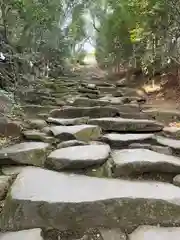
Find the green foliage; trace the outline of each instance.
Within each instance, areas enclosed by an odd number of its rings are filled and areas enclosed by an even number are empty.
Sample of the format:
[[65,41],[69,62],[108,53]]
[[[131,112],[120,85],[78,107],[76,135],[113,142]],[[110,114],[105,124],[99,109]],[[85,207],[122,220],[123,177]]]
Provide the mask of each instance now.
[[[166,67],[169,63],[171,58],[171,65],[175,62],[179,62],[180,54],[178,45],[180,34],[180,4],[179,0],[168,1],[166,0],[119,0],[115,1],[111,0],[107,0],[106,3],[108,7],[105,16],[101,17],[100,13],[98,18],[99,27],[96,31],[96,57],[98,62],[102,65],[111,66],[122,65],[139,68],[140,67],[152,74],[156,71]],[[103,12],[103,5],[100,10]],[[97,8],[99,8],[99,3],[97,3]]]
[[[1,16],[0,22],[4,29],[4,33],[13,46],[20,52],[33,53],[37,53],[46,60],[62,62],[65,59],[70,58],[75,60],[84,58],[83,44],[88,40],[95,42],[97,62],[102,66],[112,66],[123,65],[127,67],[132,67],[141,68],[153,75],[156,70],[164,68],[171,62],[171,64],[179,64],[180,52],[180,0],[174,0],[171,1],[165,0],[90,0],[8,0],[1,0],[0,4]],[[90,25],[95,30],[91,31]]]
[[62,60],[75,54],[77,44],[79,44],[86,36],[84,28],[85,23],[83,18],[84,10],[87,6],[88,1],[82,0],[77,1],[73,0],[7,0],[2,0],[0,7],[1,17],[0,22],[6,30],[6,34],[9,42],[21,53],[36,53],[40,56],[51,61],[55,59],[58,60]]

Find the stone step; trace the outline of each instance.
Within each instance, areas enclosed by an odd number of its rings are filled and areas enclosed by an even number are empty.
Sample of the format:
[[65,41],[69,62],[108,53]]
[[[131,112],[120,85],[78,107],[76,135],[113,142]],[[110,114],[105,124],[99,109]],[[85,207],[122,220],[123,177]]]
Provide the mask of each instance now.
[[152,143],[156,142],[153,138],[154,134],[148,133],[150,134],[124,134],[114,133],[110,133],[102,136],[99,140],[108,144],[113,148],[118,149],[120,149],[128,147],[130,144],[135,143]]
[[106,117],[102,118],[98,118],[90,119],[88,122],[89,124],[98,125],[104,130],[106,131],[119,132],[157,132],[162,130],[163,129],[163,125],[157,122],[152,120],[140,119],[131,119],[119,118]]
[[76,125],[85,124],[87,123],[89,119],[88,117],[74,118],[55,118],[49,117],[47,120],[48,123],[53,123],[53,124],[66,126],[71,125]]
[[48,105],[44,106],[40,105],[29,104],[27,105],[23,105],[22,108],[26,115],[28,116],[31,115],[29,116],[34,116],[34,117],[38,115],[36,114],[43,113],[48,113],[52,110],[56,108],[56,106]]
[[74,140],[74,139],[78,140],[83,141],[97,140],[101,135],[101,129],[99,126],[95,125],[94,125],[80,124],[82,125],[66,126],[53,126],[48,129],[53,133],[53,135],[62,141],[70,140]]
[[151,225],[163,224],[167,226],[173,226],[180,223],[180,188],[168,183],[141,181],[134,181],[110,179],[103,179],[72,174],[59,173],[34,167],[26,167],[18,176],[11,188],[2,211],[0,221],[0,227],[2,231],[29,229],[37,227],[44,228],[50,227],[62,230],[84,228],[84,229],[101,227],[114,228],[120,228],[127,230],[145,223]]
[[28,128],[33,129],[41,129],[47,126],[47,125],[46,121],[39,119],[29,119],[24,122],[28,124]]
[[180,121],[180,111],[176,110],[172,110],[157,108],[152,108],[148,109],[142,111],[150,117],[156,120],[164,123],[167,124],[171,122],[178,121]]
[[48,150],[50,146],[48,143],[38,142],[23,142],[18,144],[17,144],[7,147],[1,149],[0,152],[0,165],[5,165],[18,164],[22,164],[39,166],[43,166],[46,159],[46,157]]
[[180,140],[177,140],[161,136],[155,135],[157,136],[152,137],[157,141],[157,143],[162,145],[165,146],[169,147],[173,150],[173,154],[180,156]]
[[135,104],[124,104],[124,98],[114,98],[116,97],[109,99],[111,100],[100,98],[102,99],[90,99],[83,97],[79,97],[81,98],[76,98],[72,104],[70,105],[77,107],[96,107],[110,106],[117,107],[120,112],[128,112],[126,113],[135,112],[139,112],[140,110],[140,109],[139,105]]
[[84,146],[76,146],[59,149],[52,152],[51,153],[47,158],[46,164],[48,168],[53,169],[58,171],[63,169],[67,170],[68,169],[85,169],[92,166],[98,166],[104,164],[106,160],[108,160],[111,150],[109,146],[110,145],[88,145]]
[[171,148],[170,147],[153,144],[145,143],[141,143],[135,142],[137,143],[133,143],[129,144],[128,148],[133,149],[141,148],[142,149],[148,149],[156,152],[161,153],[168,155],[173,155],[173,152]]
[[114,163],[113,172],[115,177],[128,176],[135,174],[150,173],[154,172],[159,173],[170,173],[179,174],[180,172],[180,158],[160,153],[155,152],[147,149],[124,149],[122,150],[116,150],[112,152],[112,158]]
[[39,130],[26,130],[28,131],[23,131],[24,138],[28,140],[35,141],[40,141],[48,143],[52,143],[57,141],[56,140],[54,137],[50,136],[49,137],[46,133],[38,131]]
[[59,118],[71,118],[88,117],[96,118],[101,117],[112,117],[118,114],[119,114],[119,110],[117,108],[113,107],[102,107],[99,106],[95,107],[66,107],[59,109],[55,109],[50,112],[50,117]]

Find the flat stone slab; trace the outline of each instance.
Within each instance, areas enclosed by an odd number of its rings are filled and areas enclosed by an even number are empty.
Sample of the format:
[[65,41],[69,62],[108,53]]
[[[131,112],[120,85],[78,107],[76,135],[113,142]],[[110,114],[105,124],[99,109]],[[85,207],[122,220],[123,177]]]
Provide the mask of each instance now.
[[180,151],[180,140],[177,140],[161,136],[155,136],[154,139],[156,139],[157,142],[162,145],[167,146],[175,150]]
[[110,145],[86,145],[84,146],[76,146],[65,148],[59,149],[52,152],[48,157],[46,162],[48,166],[49,166],[53,169],[57,170],[66,169],[82,169],[95,165],[99,165],[104,163],[108,158],[110,154],[111,150],[109,146]]
[[59,125],[65,125],[63,126],[70,125],[74,125],[85,124],[87,123],[89,119],[88,117],[75,118],[69,119],[71,118],[65,119],[67,118],[55,118],[49,117],[47,120],[47,122],[52,123]]
[[116,108],[112,107],[102,107],[98,106],[96,107],[69,107],[58,109],[52,110],[50,113],[50,117],[57,118],[71,118],[88,117],[94,118],[103,117],[112,117],[116,115],[120,111]]
[[39,166],[43,166],[46,158],[46,153],[48,149],[49,145],[48,143],[38,142],[24,142],[22,143],[13,145],[9,147],[3,148],[0,151],[0,165],[6,164],[10,164],[13,162],[12,161],[17,163],[31,165]]
[[143,142],[149,143],[147,142],[152,142],[152,136],[153,138],[154,134],[125,134],[113,133],[109,133],[111,134],[106,134],[101,137],[101,141],[108,143],[111,147],[116,148],[122,148],[129,145],[130,144],[136,142]]
[[110,131],[125,132],[153,132],[160,131],[163,129],[163,125],[161,125],[161,124],[151,120],[135,119],[114,118],[96,118],[94,119],[90,119],[88,123],[91,124],[98,125],[104,130]]
[[0,226],[2,231],[35,228],[51,227],[62,230],[81,228],[81,229],[96,228],[101,227],[126,229],[135,226],[143,225],[145,223],[150,225],[165,224],[169,226],[173,226],[180,223],[180,188],[168,183],[148,181],[133,181],[114,179],[105,179],[72,174],[58,173],[53,171],[32,167],[28,167],[20,173],[11,188],[0,217]]
[[75,146],[82,146],[87,145],[89,144],[83,141],[75,140],[70,140],[68,141],[64,141],[58,144],[57,148],[60,149],[61,148],[65,148]]
[[104,106],[108,105],[109,101],[107,100],[95,99],[91,99],[83,97],[78,97],[80,98],[76,98],[72,104],[74,106],[80,107],[78,106],[89,107],[100,106]]
[[42,236],[41,235],[41,229],[37,229],[39,228],[35,229],[23,230],[22,231],[12,232],[0,233],[0,240],[26,240],[24,239],[29,240],[43,240]]
[[134,232],[130,234],[128,239],[131,240],[167,240],[179,240],[180,232],[180,227],[165,227],[147,226],[139,226]]
[[173,155],[173,152],[171,148],[166,146],[153,145],[146,143],[133,143],[129,145],[129,148],[134,149],[140,148],[143,149],[148,149],[156,152],[161,153],[168,155]]
[[160,172],[171,173],[180,173],[180,159],[176,157],[159,153],[146,149],[125,149],[123,150],[116,150],[112,153],[112,157],[114,162],[114,166],[113,171],[115,176],[126,176],[135,173],[155,172],[160,173]]
[[54,134],[53,135],[61,139],[62,140],[71,140],[76,139],[82,141],[87,141],[94,140],[98,139],[101,135],[101,128],[98,126],[93,125],[89,125],[81,124],[83,125],[67,126],[56,126],[50,127],[50,131]]
[[24,136],[27,140],[40,141],[48,143],[51,143],[55,141],[55,138],[51,137],[53,136],[48,136],[46,133],[38,131],[39,130],[26,130],[28,131],[24,131],[23,134]]
[[145,109],[142,111],[149,116],[147,117],[150,118],[157,120],[155,121],[159,121],[165,124],[168,124],[172,122],[176,122],[180,121],[180,111],[171,109],[164,109],[159,107],[155,108],[157,107],[153,108]]

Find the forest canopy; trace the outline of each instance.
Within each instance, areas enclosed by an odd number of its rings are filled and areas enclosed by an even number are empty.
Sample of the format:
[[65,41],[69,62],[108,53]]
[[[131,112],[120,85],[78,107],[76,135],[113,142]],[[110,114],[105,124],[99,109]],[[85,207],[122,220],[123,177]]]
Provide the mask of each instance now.
[[116,66],[132,67],[136,69],[141,69],[145,72],[152,75],[154,72],[163,70],[169,66],[173,67],[180,64],[180,0],[174,0],[170,1],[166,0],[1,0],[0,5],[0,40],[2,52],[5,45],[10,46],[11,50],[17,54],[21,54],[32,61],[37,58],[39,58],[54,64],[55,62],[62,65],[66,59],[71,61],[82,60],[86,53],[83,45],[88,42],[95,48],[95,54],[98,65],[104,68],[110,68]]

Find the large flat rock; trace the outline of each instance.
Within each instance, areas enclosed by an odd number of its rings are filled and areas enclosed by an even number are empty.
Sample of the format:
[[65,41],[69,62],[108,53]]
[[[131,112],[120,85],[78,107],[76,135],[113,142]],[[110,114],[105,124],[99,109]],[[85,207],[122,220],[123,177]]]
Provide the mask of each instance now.
[[11,188],[0,218],[0,228],[3,230],[15,230],[33,228],[51,227],[63,230],[80,228],[83,229],[102,227],[113,228],[120,228],[125,229],[145,224],[154,225],[159,224],[173,226],[180,223],[180,188],[168,183],[141,181],[134,181],[111,179],[104,179],[79,175],[60,173],[33,167],[29,167],[22,171],[18,176]]
[[72,104],[73,106],[82,107],[89,107],[100,106],[104,106],[108,105],[109,101],[107,100],[95,99],[91,99],[83,97],[78,97],[80,98],[76,98]]
[[111,134],[106,134],[101,137],[101,141],[108,143],[111,147],[116,148],[122,148],[126,147],[131,144],[135,142],[138,143],[142,142],[145,143],[151,143],[153,141],[152,138],[155,135],[153,134],[125,134],[113,133],[109,133]]
[[180,173],[180,158],[155,152],[147,149],[126,149],[122,150],[116,150],[112,153],[112,157],[115,165],[113,170],[116,177],[117,176],[122,176],[122,175],[126,176],[134,173],[155,172],[159,173],[163,172],[168,173]]
[[124,132],[153,132],[160,131],[163,129],[163,125],[161,125],[161,124],[151,120],[135,119],[114,118],[108,118],[108,117],[106,118],[99,118],[91,119],[89,120],[89,124],[99,125],[103,130],[111,131]]
[[147,114],[148,116],[149,117],[150,117],[157,120],[158,121],[165,123],[171,123],[169,122],[179,121],[180,119],[180,111],[176,110],[168,109],[162,109],[158,107],[159,108],[151,108],[143,110],[143,112]]
[[47,122],[59,125],[65,125],[63,126],[73,125],[86,124],[88,122],[89,118],[88,117],[74,118],[70,118],[72,119],[68,118],[67,119],[65,118],[55,118],[49,117],[47,120]]
[[111,150],[109,146],[110,145],[88,145],[84,146],[76,146],[59,149],[54,151],[48,156],[47,161],[47,165],[56,170],[67,169],[82,169],[95,165],[99,165],[104,163],[108,158],[110,154]]
[[12,232],[0,233],[0,240],[26,240],[24,239],[29,240],[43,240],[42,236],[41,235],[41,229],[28,229],[30,230],[25,230],[14,232]]
[[177,140],[161,136],[155,136],[154,139],[156,139],[157,142],[162,145],[170,147],[173,151],[173,152],[178,154],[179,156],[180,152],[180,140]]
[[146,143],[133,143],[129,145],[128,148],[135,149],[139,148],[140,149],[148,149],[156,152],[161,153],[168,155],[173,155],[173,152],[171,148],[170,147],[157,145]]
[[53,110],[50,112],[50,116],[56,118],[70,118],[87,117],[95,118],[102,117],[112,117],[116,115],[120,111],[116,108],[112,107],[102,107],[98,106],[96,107],[69,107],[58,109]]
[[129,99],[124,97],[116,97],[110,96],[106,96],[99,99],[91,99],[83,97],[76,98],[72,104],[73,106],[80,107],[87,107],[104,106],[108,106],[106,105],[113,106],[117,106],[120,111],[123,111],[128,112],[132,111],[136,112],[140,110],[139,107],[139,105],[135,104],[127,104],[125,103],[129,103],[134,100],[135,101],[140,99],[134,98]]
[[101,135],[101,128],[96,125],[89,125],[81,124],[83,125],[67,126],[56,126],[50,127],[50,131],[54,134],[53,135],[61,139],[62,140],[71,140],[76,139],[82,141],[87,141],[94,140],[98,139]]
[[21,142],[23,143],[13,145],[9,147],[3,148],[0,151],[0,163],[1,165],[5,164],[9,164],[13,162],[23,164],[39,166],[43,166],[46,158],[46,153],[48,149],[49,145],[48,143],[38,142]]
[[23,135],[25,139],[35,141],[40,141],[44,142],[49,143],[55,142],[55,138],[51,137],[53,136],[48,136],[46,133],[42,132],[41,132],[38,130],[26,130],[28,131],[23,131]]
[[180,238],[180,228],[178,227],[165,227],[147,226],[139,226],[134,232],[129,235],[129,240],[166,240],[179,240]]

